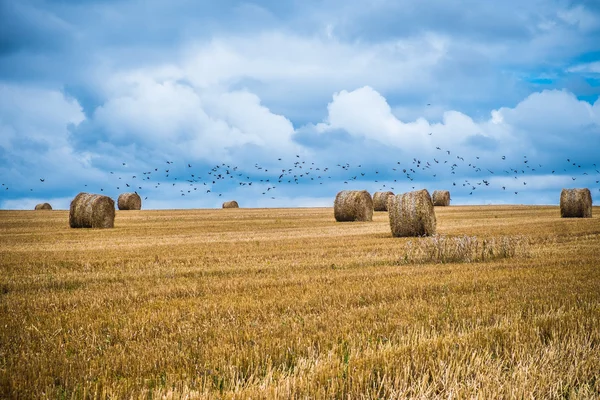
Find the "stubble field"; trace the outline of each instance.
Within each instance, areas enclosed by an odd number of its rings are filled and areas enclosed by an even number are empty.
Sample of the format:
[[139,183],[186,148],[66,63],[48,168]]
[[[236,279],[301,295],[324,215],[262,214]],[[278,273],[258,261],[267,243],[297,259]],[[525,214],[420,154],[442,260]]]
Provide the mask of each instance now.
[[[335,223],[332,208],[132,211],[117,211],[114,230],[69,229],[67,211],[0,211],[0,398],[466,398],[600,398],[600,209],[595,207],[592,219],[561,219],[558,207],[516,206],[436,207],[438,233],[445,239],[391,238],[387,212],[376,212],[372,223]],[[450,255],[449,244],[472,246],[470,256]]]

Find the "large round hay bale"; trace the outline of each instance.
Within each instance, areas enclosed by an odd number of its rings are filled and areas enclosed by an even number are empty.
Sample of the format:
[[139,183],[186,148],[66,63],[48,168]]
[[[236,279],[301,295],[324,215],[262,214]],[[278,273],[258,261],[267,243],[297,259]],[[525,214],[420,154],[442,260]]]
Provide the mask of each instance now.
[[374,211],[387,211],[388,209],[387,205],[388,199],[389,197],[394,195],[394,193],[390,191],[386,191],[384,192],[375,192],[373,196],[373,201]]
[[40,203],[35,206],[35,210],[52,210],[52,208],[50,204],[48,203]]
[[351,221],[372,221],[373,211],[373,201],[370,193],[365,190],[359,191],[353,191],[345,190],[339,192],[336,196],[334,203],[334,214],[336,221],[340,222]]
[[561,191],[560,202],[560,210],[562,218],[592,218],[592,199],[590,190],[586,188],[581,189],[564,189]]
[[430,195],[428,191],[423,189],[394,196],[389,199],[388,208],[391,231],[394,237],[402,237],[425,236],[433,235],[436,230],[436,220],[433,203]]
[[237,201],[233,200],[231,201],[227,201],[222,204],[222,208],[239,208],[239,205]]
[[113,200],[109,197],[103,195],[99,195],[81,192],[73,199],[70,205],[69,223],[71,228],[113,228],[115,216],[115,205]]
[[140,196],[136,193],[121,193],[118,198],[118,210],[141,210],[142,201]]
[[432,195],[432,199],[434,207],[435,206],[449,206],[450,204],[450,195],[449,191],[445,190],[435,190]]

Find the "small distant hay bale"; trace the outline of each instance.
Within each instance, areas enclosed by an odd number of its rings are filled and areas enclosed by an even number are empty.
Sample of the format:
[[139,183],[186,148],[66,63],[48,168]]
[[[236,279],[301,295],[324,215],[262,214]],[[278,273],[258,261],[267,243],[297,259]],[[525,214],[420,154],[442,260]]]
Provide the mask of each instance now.
[[387,203],[390,196],[394,196],[394,193],[390,191],[387,191],[383,192],[375,192],[373,196],[373,201],[374,211],[387,211],[388,209]]
[[114,202],[111,198],[106,196],[81,192],[73,199],[70,205],[69,223],[71,228],[114,228],[115,206]]
[[239,205],[237,201],[233,200],[231,201],[227,201],[222,204],[222,208],[224,209],[229,208],[239,208]]
[[52,210],[52,206],[48,203],[40,203],[35,206],[35,210]]
[[434,207],[435,206],[449,206],[450,204],[450,195],[449,191],[443,190],[435,190],[432,195],[432,199]]
[[140,196],[136,193],[121,193],[118,198],[118,210],[141,210],[142,201]]
[[336,221],[340,222],[353,221],[372,221],[373,211],[373,200],[369,192],[365,190],[359,191],[353,191],[345,190],[339,192],[336,196],[334,203],[334,214]]
[[592,199],[590,190],[586,188],[581,189],[565,189],[561,190],[560,203],[561,218],[592,218]]
[[389,199],[388,208],[391,231],[394,237],[404,237],[427,236],[435,234],[436,230],[436,220],[433,203],[430,195],[428,191],[424,189],[394,196]]

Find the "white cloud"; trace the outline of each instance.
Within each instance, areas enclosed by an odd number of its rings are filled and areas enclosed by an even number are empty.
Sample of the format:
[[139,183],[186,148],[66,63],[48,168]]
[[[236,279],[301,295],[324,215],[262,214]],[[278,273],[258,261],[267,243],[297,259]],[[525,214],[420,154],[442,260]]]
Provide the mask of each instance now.
[[294,132],[294,128],[290,121],[283,116],[271,113],[268,108],[262,105],[260,100],[257,95],[244,91],[222,93],[217,96],[207,99],[208,107],[214,117],[226,121],[228,125],[234,127],[241,132],[253,138],[252,143],[260,146],[266,148],[278,149],[287,154],[291,146],[291,138]]
[[600,28],[600,20],[597,15],[593,14],[582,5],[578,5],[574,7],[566,10],[562,10],[557,13],[558,17],[562,20],[571,25],[576,26],[580,29],[585,32],[593,31]]
[[375,140],[383,144],[421,152],[431,149],[433,144],[441,146],[465,146],[464,141],[476,135],[496,140],[501,146],[502,151],[515,149],[515,146],[524,146],[529,143],[544,140],[554,136],[569,140],[589,137],[589,127],[600,133],[600,102],[596,102],[594,106],[579,100],[571,93],[564,91],[545,91],[531,94],[512,108],[506,107],[491,111],[489,120],[475,121],[470,117],[457,111],[445,111],[440,123],[430,123],[422,117],[412,122],[403,122],[395,116],[385,98],[370,87],[363,87],[350,92],[344,91],[333,95],[333,99],[328,106],[328,115],[325,121],[316,126],[318,132],[325,133],[342,128],[352,135]]
[[333,100],[328,106],[328,116],[326,122],[316,125],[317,131],[322,133],[331,130],[343,129],[354,136],[376,140],[384,144],[388,144],[407,149],[413,149],[418,146],[422,146],[430,125],[425,119],[419,119],[412,123],[405,124],[395,117],[385,98],[370,87],[366,86],[350,92],[345,90],[333,95]]
[[432,68],[439,62],[446,52],[446,40],[441,36],[430,34],[408,39],[396,39],[378,44],[344,43],[332,38],[306,37],[271,32],[248,37],[236,37],[216,39],[208,43],[191,46],[185,53],[183,63],[185,74],[197,87],[202,88],[229,84],[243,78],[296,88],[309,87],[313,89],[326,88],[331,93],[336,87],[363,84],[368,81],[370,85],[391,88],[414,87],[416,82],[426,84]]
[[0,146],[12,150],[14,140],[22,138],[54,148],[58,148],[66,145],[67,131],[67,124],[77,124],[85,119],[80,106],[75,99],[66,98],[63,93],[57,91],[11,84],[0,84]]
[[294,129],[290,121],[284,117],[270,112],[255,94],[244,91],[223,91],[216,88],[197,88],[169,78],[176,69],[162,69],[135,71],[129,74],[116,76],[109,84],[114,96],[94,112],[91,122],[95,128],[103,131],[107,142],[124,144],[135,143],[155,149],[160,148],[164,154],[177,154],[192,160],[202,159],[213,162],[227,160],[231,155],[229,150],[249,144],[268,149],[290,152],[295,148],[291,140]]
[[[41,202],[50,202],[56,208],[65,208],[68,204],[63,196],[67,192],[79,191],[86,182],[101,180],[105,173],[91,166],[90,161],[92,153],[88,151],[79,152],[74,149],[70,141],[70,130],[83,122],[85,118],[80,105],[75,99],[66,97],[62,92],[54,89],[45,89],[13,84],[0,86],[0,152],[4,153],[0,161],[0,174],[4,188],[2,208],[22,208],[29,209]],[[10,197],[19,196],[11,203]]]
[[589,130],[590,128],[596,131],[596,135],[600,134],[598,123],[600,116],[598,102],[595,107],[586,102],[578,100],[571,92],[551,90],[531,94],[513,108],[504,107],[498,110],[504,125],[508,127],[525,141],[539,143],[555,139],[572,143],[579,140],[585,141],[591,138]]
[[587,73],[600,74],[600,61],[597,61],[593,62],[580,64],[567,68],[567,72],[574,73]]
[[481,127],[474,122],[471,118],[457,111],[444,111],[441,123],[430,123],[423,117],[411,122],[403,122],[395,116],[385,98],[371,87],[363,87],[350,92],[344,90],[333,95],[333,99],[328,106],[328,115],[325,122],[316,125],[316,131],[323,133],[340,129],[344,130],[356,137],[361,137],[377,141],[385,145],[391,145],[401,149],[420,153],[429,152],[433,149],[433,145],[446,146],[462,141],[471,136],[482,132]]
[[[81,155],[74,153],[69,143],[69,127],[81,123],[85,118],[78,102],[74,99],[65,97],[61,91],[17,85],[2,84],[0,88],[0,148],[6,152],[5,166],[0,164],[0,175],[6,178],[10,178],[21,185],[30,185],[49,173],[63,174],[72,169],[77,172],[84,163]],[[61,184],[58,182],[48,182],[48,186]]]

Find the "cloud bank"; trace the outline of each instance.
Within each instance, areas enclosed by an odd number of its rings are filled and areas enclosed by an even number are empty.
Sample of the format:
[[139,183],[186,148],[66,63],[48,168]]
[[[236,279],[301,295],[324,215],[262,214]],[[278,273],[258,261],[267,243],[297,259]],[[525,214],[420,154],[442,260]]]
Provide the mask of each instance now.
[[[281,4],[183,2],[175,6],[156,0],[144,3],[134,0],[116,3],[95,0],[84,5],[70,2],[2,2],[0,57],[0,208],[30,208],[35,201],[51,201],[62,209],[78,191],[102,192],[115,197],[124,190],[140,191],[148,208],[213,207],[232,197],[254,206],[329,205],[338,190],[349,188],[408,190],[422,187],[451,189],[454,203],[557,203],[561,187],[591,187],[595,201],[600,196],[597,150],[600,146],[600,75],[595,47],[600,34],[600,9],[592,3],[563,4],[558,2],[504,4],[493,7],[475,1],[465,10],[434,1],[427,7],[383,1],[370,5],[348,4],[336,1]],[[159,15],[164,23],[141,33],[140,28]]]

